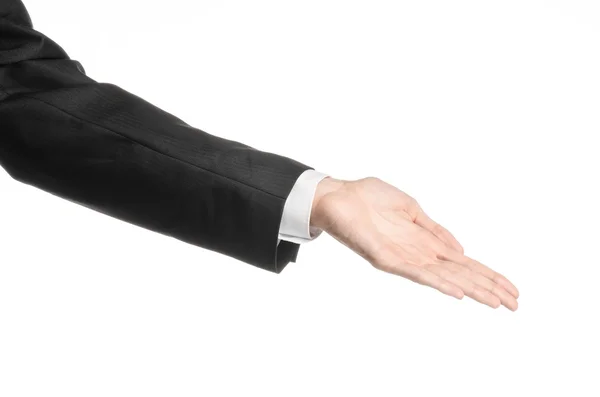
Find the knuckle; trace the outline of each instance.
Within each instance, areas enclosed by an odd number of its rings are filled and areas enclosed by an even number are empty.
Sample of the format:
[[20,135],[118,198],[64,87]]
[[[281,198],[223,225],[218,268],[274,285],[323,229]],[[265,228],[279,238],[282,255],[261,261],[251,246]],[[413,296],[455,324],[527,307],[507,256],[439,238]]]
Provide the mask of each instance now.
[[438,271],[438,275],[442,278],[448,280],[450,280],[454,278],[454,274],[450,269],[443,267],[445,268],[440,268]]
[[501,288],[499,288],[496,284],[492,284],[489,288],[489,291],[494,295],[498,297],[504,297],[505,295]]
[[417,200],[411,196],[408,196],[407,194],[407,203],[409,207],[415,211],[421,211],[421,208]]
[[437,250],[436,254],[438,259],[444,260],[448,260],[451,254],[451,249],[445,245],[444,244],[440,244],[437,246]]
[[476,300],[481,299],[481,291],[476,285],[472,283],[468,283],[466,290],[468,291],[468,295]]
[[424,274],[424,273],[419,272],[411,276],[411,279],[415,282],[419,284],[424,285],[426,284],[426,278]]
[[446,229],[439,224],[437,223],[435,223],[432,228],[433,233],[439,236],[444,236],[446,233]]
[[379,177],[370,176],[369,177],[363,178],[363,181],[370,183],[376,183],[381,182],[381,179],[377,178]]

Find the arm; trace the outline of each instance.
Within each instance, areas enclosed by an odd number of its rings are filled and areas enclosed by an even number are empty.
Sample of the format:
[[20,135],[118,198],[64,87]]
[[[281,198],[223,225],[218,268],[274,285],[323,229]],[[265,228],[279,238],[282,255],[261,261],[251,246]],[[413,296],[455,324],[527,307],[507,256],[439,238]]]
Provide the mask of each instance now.
[[99,83],[87,76],[78,62],[71,60],[57,44],[33,29],[28,15],[20,0],[7,0],[0,7],[0,163],[13,178],[114,217],[187,242],[231,256],[262,268],[277,272],[296,257],[299,245],[286,241],[278,241],[278,233],[285,202],[297,178],[309,167],[278,155],[262,152],[242,144],[216,137],[194,128],[143,100],[113,85]]
[[115,217],[236,258],[260,267],[278,272],[297,255],[298,245],[324,230],[363,257],[378,269],[401,276],[460,299],[465,295],[493,307],[504,306],[516,311],[518,291],[505,277],[463,254],[463,249],[449,232],[428,217],[413,198],[376,178],[342,181],[309,172],[309,167],[277,155],[261,152],[242,144],[222,139],[193,128],[137,97],[111,85],[98,83],[86,76],[80,64],[68,58],[60,47],[33,29],[22,3],[17,0],[5,0],[0,6],[0,162],[14,178]]

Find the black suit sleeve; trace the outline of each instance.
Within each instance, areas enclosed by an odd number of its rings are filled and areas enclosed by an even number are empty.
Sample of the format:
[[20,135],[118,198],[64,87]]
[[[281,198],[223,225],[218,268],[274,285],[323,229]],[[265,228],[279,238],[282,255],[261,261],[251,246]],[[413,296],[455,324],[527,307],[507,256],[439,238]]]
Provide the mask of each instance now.
[[114,85],[98,83],[87,76],[79,62],[70,59],[58,45],[34,29],[23,5],[20,0],[0,0],[0,163],[13,178],[114,217],[210,250],[216,251],[268,270],[280,272],[286,264],[296,258],[298,245],[283,241],[278,244],[278,232],[285,201],[299,175],[309,167],[287,158],[257,150],[245,145],[217,137],[191,127],[182,121]]

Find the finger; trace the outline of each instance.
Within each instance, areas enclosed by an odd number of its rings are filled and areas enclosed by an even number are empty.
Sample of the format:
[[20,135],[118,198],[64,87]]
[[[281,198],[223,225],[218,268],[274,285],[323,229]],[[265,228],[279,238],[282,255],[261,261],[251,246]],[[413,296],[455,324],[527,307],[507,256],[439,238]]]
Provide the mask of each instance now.
[[447,261],[440,261],[439,266],[444,267],[456,274],[460,274],[467,279],[476,285],[483,288],[499,298],[501,304],[510,310],[513,311],[517,310],[518,306],[517,300],[505,289],[493,281],[479,273],[473,271],[462,265]]
[[461,253],[461,254],[465,252],[462,246],[450,232],[439,224],[434,221],[421,209],[416,218],[415,223],[430,232],[443,242],[449,247]]
[[470,280],[462,274],[451,271],[447,264],[436,264],[427,265],[427,269],[432,273],[447,281],[448,281],[462,289],[467,296],[481,303],[494,308],[498,308],[501,304],[501,300],[489,291]]
[[389,273],[395,274],[408,279],[419,284],[431,287],[447,295],[460,299],[464,298],[464,293],[462,289],[450,282],[424,269],[412,265],[404,264],[395,264],[391,266],[382,266],[381,269]]
[[484,276],[498,284],[507,291],[515,298],[519,298],[519,291],[507,278],[477,261],[459,253],[449,250],[438,256],[441,259],[450,261],[464,266]]

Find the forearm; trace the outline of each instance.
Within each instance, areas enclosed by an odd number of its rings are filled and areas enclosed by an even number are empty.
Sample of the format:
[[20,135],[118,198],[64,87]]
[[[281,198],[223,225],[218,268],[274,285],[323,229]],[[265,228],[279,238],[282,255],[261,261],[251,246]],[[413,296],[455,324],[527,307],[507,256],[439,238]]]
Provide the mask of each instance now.
[[112,216],[208,249],[214,250],[273,271],[280,271],[295,255],[298,246],[285,242],[277,244],[279,225],[286,198],[298,176],[309,167],[283,157],[260,151],[239,143],[216,137],[194,128],[143,100],[113,85],[98,83],[86,76],[78,62],[69,59],[60,47],[31,28],[19,7],[1,10],[0,85],[0,164],[16,179]]

